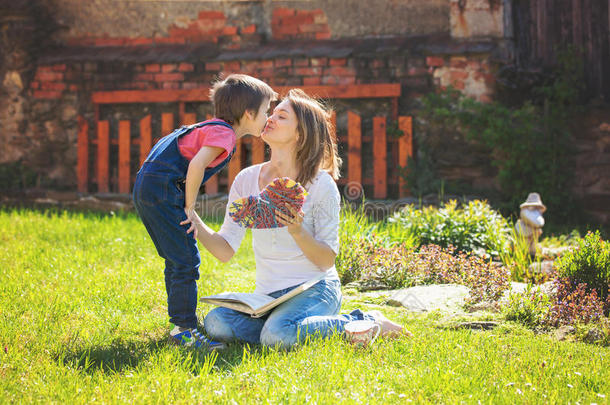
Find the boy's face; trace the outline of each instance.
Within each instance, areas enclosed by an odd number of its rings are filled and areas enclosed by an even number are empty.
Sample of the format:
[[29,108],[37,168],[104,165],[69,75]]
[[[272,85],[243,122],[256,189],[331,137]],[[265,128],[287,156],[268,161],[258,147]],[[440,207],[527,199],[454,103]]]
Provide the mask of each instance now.
[[253,136],[260,137],[261,133],[262,132],[267,120],[267,112],[270,108],[270,99],[267,98],[263,100],[256,115],[252,120],[251,125],[251,133]]

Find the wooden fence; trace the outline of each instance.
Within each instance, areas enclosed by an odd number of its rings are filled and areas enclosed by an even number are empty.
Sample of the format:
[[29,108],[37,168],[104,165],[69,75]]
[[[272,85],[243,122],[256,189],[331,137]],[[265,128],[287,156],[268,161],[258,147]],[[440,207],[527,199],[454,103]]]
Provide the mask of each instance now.
[[[129,194],[135,175],[131,169],[133,156],[132,145],[137,145],[139,165],[144,161],[152,146],[161,136],[168,134],[179,125],[187,125],[209,117],[196,117],[194,113],[185,113],[185,103],[208,102],[209,87],[192,90],[162,90],[94,92],[92,98],[95,108],[94,129],[85,118],[79,117],[77,174],[79,191],[88,192],[93,184],[97,184],[97,191],[101,193],[109,192],[111,183],[117,185],[113,191]],[[399,137],[388,137],[386,127],[388,119],[384,116],[372,117],[373,126],[372,133],[362,135],[362,116],[347,110],[347,133],[340,133],[337,140],[347,148],[346,176],[339,180],[339,184],[373,186],[373,198],[386,198],[388,194],[388,184],[395,184],[399,190],[399,196],[405,196],[407,192],[404,182],[400,176],[387,174],[397,172],[396,167],[405,167],[408,157],[412,155],[412,117],[397,117],[400,84],[373,84],[369,85],[324,86],[306,86],[300,87],[309,94],[328,99],[357,99],[386,98],[391,100],[391,119],[396,120],[398,127],[404,134]],[[161,132],[153,135],[151,125],[152,117],[149,113],[139,120],[139,134],[132,134],[133,121],[123,120],[118,121],[118,135],[111,138],[109,120],[99,120],[99,107],[105,104],[131,104],[136,103],[178,103],[178,113],[160,112]],[[239,139],[233,159],[229,163],[226,177],[213,176],[205,185],[205,193],[210,195],[218,192],[220,184],[230,186],[237,173],[249,163],[254,164],[263,162],[265,158],[265,146],[260,138],[247,137]],[[363,177],[363,159],[372,161],[373,177]],[[372,144],[372,156],[363,156],[363,145],[366,141]],[[113,161],[117,162],[116,178],[110,180],[110,166]],[[111,156],[111,145],[118,145],[118,156]],[[281,94],[285,94],[290,88],[275,88]],[[250,150],[251,162],[245,160],[246,150]],[[95,161],[90,163],[90,156]]]

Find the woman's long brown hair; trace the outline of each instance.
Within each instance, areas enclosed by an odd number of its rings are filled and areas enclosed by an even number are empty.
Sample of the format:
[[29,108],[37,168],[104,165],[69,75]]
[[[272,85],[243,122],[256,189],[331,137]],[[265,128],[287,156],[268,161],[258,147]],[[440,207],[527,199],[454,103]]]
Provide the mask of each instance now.
[[285,98],[289,101],[296,115],[298,123],[297,127],[298,137],[296,149],[296,164],[300,172],[296,180],[304,186],[314,179],[319,170],[326,170],[336,181],[340,175],[340,168],[342,161],[338,154],[337,146],[331,121],[331,113],[323,107],[321,103],[309,96],[300,89],[291,89]]

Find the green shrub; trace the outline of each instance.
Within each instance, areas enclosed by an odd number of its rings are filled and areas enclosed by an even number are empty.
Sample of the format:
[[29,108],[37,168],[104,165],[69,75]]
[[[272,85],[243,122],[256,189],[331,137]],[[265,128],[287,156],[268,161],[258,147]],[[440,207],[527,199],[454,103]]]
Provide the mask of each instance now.
[[579,243],[577,248],[566,253],[555,261],[555,265],[559,278],[566,278],[574,284],[585,283],[589,289],[595,290],[598,297],[602,300],[607,300],[610,281],[610,243],[601,239],[599,231],[594,232],[596,233],[589,232]]
[[504,309],[506,319],[518,322],[531,328],[535,328],[544,324],[548,316],[551,301],[549,296],[538,289],[540,288],[534,288],[530,285],[525,292],[521,293],[511,294],[508,303]]
[[478,200],[470,201],[465,207],[458,207],[457,201],[452,200],[440,207],[425,207],[420,210],[410,204],[389,218],[388,222],[397,224],[411,234],[417,235],[420,245],[435,244],[445,248],[451,245],[455,247],[457,251],[481,253],[485,252],[490,255],[497,256],[508,251],[510,227],[507,221],[497,212],[491,208],[487,202]]

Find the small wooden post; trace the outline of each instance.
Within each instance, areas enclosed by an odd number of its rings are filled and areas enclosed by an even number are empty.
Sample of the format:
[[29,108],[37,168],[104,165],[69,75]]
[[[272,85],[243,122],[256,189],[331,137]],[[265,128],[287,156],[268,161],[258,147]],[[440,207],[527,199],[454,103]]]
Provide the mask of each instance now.
[[[218,177],[221,173],[217,173],[209,179],[208,180],[205,184],[205,193],[208,195],[214,195],[218,193],[219,185]],[[206,116],[206,120],[209,120],[213,118],[213,116],[209,114]]]
[[374,198],[379,199],[387,198],[387,155],[386,132],[386,117],[373,117],[373,144],[374,178]]
[[131,147],[130,136],[130,126],[131,122],[127,120],[121,120],[119,123],[119,145],[118,178],[118,189],[119,193],[130,193],[130,151]]
[[88,134],[89,126],[87,121],[81,116],[78,117],[78,128],[77,151],[77,174],[78,192],[88,192],[89,162],[89,143]]
[[[398,120],[398,125],[400,130],[403,131],[403,135],[398,139],[399,159],[399,167],[406,169],[408,162],[408,158],[413,155],[413,148],[412,139],[413,135],[412,130],[412,117],[408,116],[401,116]],[[399,197],[401,198],[406,196],[410,193],[406,188],[406,182],[403,176],[399,176]]]
[[361,153],[362,145],[361,122],[361,117],[353,112],[348,111],[348,171],[347,179],[348,183],[357,183],[351,187],[357,186],[362,188],[362,164]]
[[148,115],[140,120],[140,165],[142,165],[146,159],[152,147],[151,121],[151,115]]
[[108,121],[97,121],[97,176],[98,192],[103,193],[107,193],[109,190],[108,182],[109,172],[109,125]]

